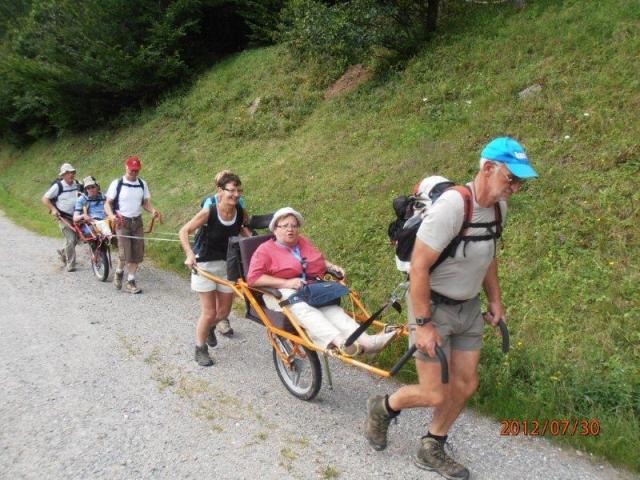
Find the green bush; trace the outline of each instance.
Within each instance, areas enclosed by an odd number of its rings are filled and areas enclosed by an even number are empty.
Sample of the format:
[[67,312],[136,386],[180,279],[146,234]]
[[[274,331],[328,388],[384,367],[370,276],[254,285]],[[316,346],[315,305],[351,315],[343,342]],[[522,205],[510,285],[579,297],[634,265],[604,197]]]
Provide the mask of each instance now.
[[320,0],[289,0],[282,11],[278,39],[287,45],[298,59],[318,61],[336,73],[344,71],[347,66],[358,63],[364,63],[377,68],[385,67],[406,58],[417,51],[427,37],[435,30],[439,4],[439,0],[354,0],[347,2],[328,2]]

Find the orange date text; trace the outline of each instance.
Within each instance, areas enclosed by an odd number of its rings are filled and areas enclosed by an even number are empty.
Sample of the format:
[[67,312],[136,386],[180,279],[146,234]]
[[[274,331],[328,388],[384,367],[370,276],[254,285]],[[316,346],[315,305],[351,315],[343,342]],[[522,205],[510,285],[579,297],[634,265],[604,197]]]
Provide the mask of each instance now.
[[500,431],[500,436],[516,436],[520,435],[529,436],[543,436],[547,435],[554,436],[599,436],[601,429],[599,419],[579,419],[574,419],[504,419],[500,421],[501,426]]

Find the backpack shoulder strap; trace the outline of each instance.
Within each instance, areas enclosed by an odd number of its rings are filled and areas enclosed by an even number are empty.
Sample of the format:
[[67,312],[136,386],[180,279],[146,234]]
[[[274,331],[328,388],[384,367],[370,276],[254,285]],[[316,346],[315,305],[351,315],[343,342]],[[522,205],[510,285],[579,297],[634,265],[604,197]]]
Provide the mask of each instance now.
[[203,208],[206,202],[210,199],[212,204],[214,204],[216,203],[215,198],[216,198],[216,194],[214,192],[213,194],[205,196],[202,200],[200,204],[200,207]]
[[466,185],[456,185],[449,188],[458,192],[462,196],[464,204],[464,211],[463,224],[460,233],[461,235],[471,221],[473,214],[473,195],[471,189]]
[[63,191],[63,188],[62,181],[58,178],[52,182],[52,185],[56,184],[57,188],[57,192],[55,196],[51,199],[51,202],[55,205],[57,202],[58,198]]
[[119,209],[119,198],[123,184],[123,179],[124,178],[120,177],[116,186],[116,191],[115,196],[112,203],[114,212]]
[[142,188],[142,197],[141,204],[144,204],[145,198],[144,199],[145,184],[142,178],[138,178],[139,181]]
[[464,207],[463,221],[459,232],[444,249],[434,264],[430,267],[430,272],[432,272],[449,256],[453,256],[463,236],[471,221],[473,214],[473,197],[471,189],[465,185],[454,185],[446,190],[455,190],[462,196]]
[[500,202],[496,202],[495,206],[496,236],[496,238],[501,238],[502,230],[503,229],[502,222],[502,210],[500,206]]

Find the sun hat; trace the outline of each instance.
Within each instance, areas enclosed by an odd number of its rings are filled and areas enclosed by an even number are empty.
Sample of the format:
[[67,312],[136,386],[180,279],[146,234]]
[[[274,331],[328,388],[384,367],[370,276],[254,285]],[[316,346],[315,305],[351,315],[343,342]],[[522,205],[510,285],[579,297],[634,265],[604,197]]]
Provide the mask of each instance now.
[[419,197],[425,198],[429,198],[429,195],[435,186],[441,183],[452,183],[450,180],[444,177],[436,175],[428,176],[421,180],[421,182],[417,184],[414,190],[414,194]]
[[92,176],[88,176],[83,179],[83,184],[85,188],[90,187],[88,186],[98,185],[96,179]]
[[126,167],[131,170],[139,171],[141,168],[141,161],[140,161],[138,156],[132,156],[127,159],[126,163]]
[[516,176],[520,178],[525,178],[538,177],[538,175],[529,162],[527,155],[522,145],[515,140],[509,137],[498,137],[485,146],[481,153],[481,157],[486,159],[504,163],[511,172]]
[[278,221],[281,218],[291,215],[295,216],[298,222],[299,226],[302,226],[304,222],[302,215],[291,207],[283,207],[276,211],[273,215],[273,217],[269,224],[270,231],[274,232]]
[[76,170],[72,165],[68,163],[65,163],[61,165],[59,175],[60,176],[68,172],[76,172]]

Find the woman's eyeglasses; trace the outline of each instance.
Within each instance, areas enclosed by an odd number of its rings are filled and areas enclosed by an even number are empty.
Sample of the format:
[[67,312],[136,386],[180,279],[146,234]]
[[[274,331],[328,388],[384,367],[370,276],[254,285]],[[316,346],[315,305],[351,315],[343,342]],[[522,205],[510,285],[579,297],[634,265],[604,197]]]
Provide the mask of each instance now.
[[232,189],[222,188],[222,190],[226,191],[232,194],[236,194],[241,195],[243,194],[243,189]]
[[297,224],[280,224],[282,225],[277,225],[277,228],[280,228],[284,230],[289,230],[289,229],[293,230],[297,230],[299,227],[299,225]]

